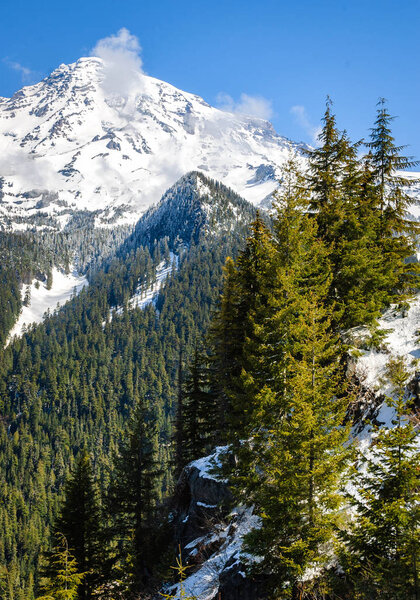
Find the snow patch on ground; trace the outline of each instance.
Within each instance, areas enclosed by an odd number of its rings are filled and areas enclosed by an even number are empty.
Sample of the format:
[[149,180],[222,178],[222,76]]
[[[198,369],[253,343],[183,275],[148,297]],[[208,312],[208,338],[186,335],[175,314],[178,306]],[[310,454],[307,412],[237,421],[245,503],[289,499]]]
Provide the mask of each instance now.
[[47,311],[52,311],[56,309],[58,304],[61,306],[67,302],[72,296],[74,292],[79,293],[81,289],[88,285],[88,281],[84,276],[80,276],[76,271],[66,274],[53,267],[52,276],[52,287],[48,290],[45,282],[37,281],[33,281],[30,286],[23,286],[21,293],[23,302],[28,289],[30,290],[30,302],[28,306],[23,306],[22,310],[17,321],[11,331],[6,345],[11,341],[13,337],[20,337],[24,332],[26,327],[31,324],[42,322]]
[[158,266],[156,270],[156,280],[149,288],[145,289],[141,286],[138,287],[135,293],[129,302],[129,308],[137,308],[144,309],[148,304],[153,303],[155,304],[161,288],[164,283],[171,273],[178,269],[178,256],[171,252],[170,255],[170,262],[162,261]]
[[[149,287],[145,288],[143,284],[139,284],[133,296],[128,300],[128,309],[140,308],[142,310],[150,304],[155,305],[161,289],[164,283],[173,271],[178,270],[179,257],[171,251],[169,261],[162,260],[156,268],[156,279]],[[111,321],[114,313],[121,315],[123,312],[123,307],[121,306],[110,308],[110,319]],[[105,326],[105,321],[102,325]]]
[[[207,560],[202,565],[198,570],[184,581],[184,587],[187,597],[192,596],[199,600],[211,600],[215,598],[219,588],[219,579],[220,575],[229,563],[228,569],[241,562],[243,540],[244,536],[252,530],[261,526],[260,518],[253,514],[253,507],[239,507],[232,512],[230,523],[212,535],[212,539],[199,538],[186,547],[193,548],[193,555],[195,546],[204,542],[211,543],[220,539],[221,547]],[[172,589],[176,599],[181,598],[179,585]],[[248,561],[257,559],[247,556]]]
[[199,472],[199,476],[203,478],[221,482],[227,480],[223,480],[215,471],[222,466],[221,461],[221,456],[229,450],[228,446],[218,446],[212,454],[199,459],[194,461],[189,464],[190,468],[195,467]]
[[419,368],[417,361],[420,357],[420,294],[417,294],[411,303],[410,307],[405,316],[395,306],[388,310],[378,321],[380,329],[389,330],[384,340],[385,350],[379,351],[374,349],[363,351],[363,355],[357,359],[356,372],[364,385],[377,393],[389,394],[391,390],[386,382],[382,381],[384,377],[387,363],[392,355],[397,355],[405,357],[408,370],[414,374]]

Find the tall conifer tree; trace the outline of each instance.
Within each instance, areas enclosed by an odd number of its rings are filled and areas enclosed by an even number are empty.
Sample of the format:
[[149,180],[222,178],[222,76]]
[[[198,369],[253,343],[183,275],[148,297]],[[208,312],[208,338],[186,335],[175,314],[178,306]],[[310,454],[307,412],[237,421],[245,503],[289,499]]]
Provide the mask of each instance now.
[[104,567],[104,560],[103,541],[101,531],[101,515],[98,492],[93,476],[89,454],[84,449],[80,454],[74,472],[66,485],[65,492],[65,499],[55,526],[56,531],[64,535],[80,570],[85,574],[78,593],[80,600],[90,600],[94,595],[95,588],[98,587]]
[[129,427],[120,445],[119,451],[114,462],[114,470],[107,500],[107,506],[111,521],[109,534],[116,547],[116,553],[120,569],[129,575],[129,588],[131,592],[138,593],[147,588],[151,581],[153,564],[153,520],[156,510],[158,495],[158,483],[161,473],[157,460],[157,425],[153,411],[139,401],[134,408]]
[[270,580],[278,593],[285,581],[289,581],[289,592],[297,595],[303,584],[305,569],[320,560],[320,545],[330,539],[338,515],[340,474],[345,464],[343,443],[348,435],[343,423],[347,402],[343,389],[343,376],[340,366],[341,351],[339,343],[331,328],[331,310],[326,302],[331,281],[328,253],[322,241],[317,238],[317,223],[305,210],[309,201],[302,176],[292,161],[285,167],[283,193],[279,195],[274,228],[274,262],[276,275],[268,299],[267,307],[253,324],[257,332],[252,342],[245,345],[246,358],[242,375],[245,396],[252,410],[248,424],[237,450],[238,460],[233,475],[234,488],[239,495],[256,504],[256,509],[262,518],[262,529],[251,534],[248,539],[251,550],[265,557],[263,568],[271,573]]
[[390,115],[384,99],[380,99],[378,103],[377,117],[374,126],[371,130],[371,138],[367,145],[370,151],[369,155],[373,171],[373,175],[380,215],[380,219],[377,235],[378,244],[382,259],[382,275],[385,290],[388,296],[388,303],[404,296],[409,296],[411,290],[417,283],[419,271],[416,265],[408,261],[415,253],[415,238],[419,231],[419,227],[407,218],[407,210],[412,200],[408,190],[419,181],[414,178],[404,177],[401,171],[420,164],[411,157],[405,157],[401,153],[405,146],[397,146],[391,131],[391,124],[394,118]]
[[69,550],[67,539],[63,535],[57,534],[57,541],[49,558],[47,571],[41,582],[41,589],[42,595],[36,600],[77,600],[79,591],[85,575],[79,571],[76,560]]
[[183,442],[184,466],[188,462],[201,457],[211,450],[219,442],[220,426],[220,410],[221,404],[220,399],[212,389],[209,380],[209,371],[206,356],[200,352],[196,343],[190,366],[184,382],[182,393],[183,413],[183,424],[184,438]]

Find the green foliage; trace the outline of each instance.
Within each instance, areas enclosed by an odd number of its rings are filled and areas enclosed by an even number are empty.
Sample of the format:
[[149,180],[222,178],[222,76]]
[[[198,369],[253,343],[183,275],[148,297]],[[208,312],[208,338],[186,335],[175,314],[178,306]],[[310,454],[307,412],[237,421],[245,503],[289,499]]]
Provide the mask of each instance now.
[[159,495],[159,479],[162,473],[158,463],[157,440],[158,431],[156,418],[153,409],[148,408],[143,400],[138,402],[135,406],[128,430],[125,434],[114,460],[113,474],[106,500],[106,509],[110,522],[108,533],[111,543],[114,542],[117,565],[119,570],[129,577],[129,586],[131,591],[138,592],[142,591],[149,581],[153,566],[154,519]]
[[353,582],[355,598],[372,600],[386,598],[400,600],[418,599],[419,590],[420,504],[420,454],[417,443],[417,432],[410,418],[410,399],[406,391],[409,376],[403,358],[393,356],[388,363],[387,376],[393,390],[393,395],[386,398],[387,405],[395,413],[391,425],[386,425],[375,432],[373,443],[365,453],[361,450],[352,481],[358,494],[351,499],[357,514],[348,531],[343,533],[344,545],[341,560]]
[[82,600],[89,600],[94,596],[94,592],[103,578],[105,571],[105,562],[104,541],[101,529],[102,514],[100,509],[98,489],[94,481],[90,459],[89,455],[86,450],[82,450],[79,456],[74,469],[65,486],[65,498],[54,528],[65,536],[70,550],[76,561],[79,568],[85,575],[78,591],[78,597]]
[[204,455],[214,447],[219,440],[218,432],[220,431],[220,405],[217,397],[211,387],[206,357],[201,355],[196,345],[189,368],[182,386],[180,401],[178,406],[182,405],[182,418],[178,415],[178,422],[177,431],[183,435],[177,435],[178,445],[180,449],[179,467],[184,467],[187,463]]
[[[44,231],[35,233],[28,231],[11,233],[7,232],[0,232],[0,281],[2,292],[0,299],[0,345],[3,345],[22,308],[21,292],[23,287],[28,285],[36,278],[35,286],[39,287],[39,280],[52,285],[52,268],[55,266],[68,274],[70,262],[76,260],[79,272],[89,276],[98,268],[99,264],[113,254],[118,246],[130,231],[128,227],[98,230],[88,221],[82,229],[75,223],[70,222],[65,232]],[[26,291],[22,305],[27,305],[30,300],[30,294]]]
[[[342,449],[347,430],[342,426],[348,395],[344,382],[341,331],[359,324],[373,327],[382,310],[394,302],[404,307],[417,281],[418,266],[413,260],[415,228],[406,221],[407,180],[395,171],[413,164],[394,143],[389,125],[392,118],[381,103],[366,157],[359,159],[358,149],[338,127],[328,101],[318,148],[309,152],[309,175],[303,175],[292,161],[285,166],[272,229],[258,214],[242,251],[234,261],[255,211],[232,191],[206,178],[205,183],[210,197],[203,202],[189,184],[205,181],[200,173],[188,174],[164,201],[149,210],[117,251],[126,231],[98,231],[74,218],[66,231],[0,235],[0,517],[0,588],[6,600],[33,600],[41,551],[47,551],[57,516],[86,577],[80,589],[89,595],[99,569],[96,484],[109,503],[107,547],[115,576],[133,591],[147,588],[155,576],[160,546],[164,548],[164,500],[172,491],[174,455],[177,475],[185,462],[206,452],[213,444],[231,442],[234,455],[233,486],[239,498],[254,501],[264,527],[249,538],[250,547],[262,553],[278,594],[311,593],[303,577],[308,566],[322,567],[321,552],[337,525],[339,503],[338,484],[347,455]],[[21,310],[21,287],[36,278],[46,280],[54,267],[68,271],[75,254],[91,285],[61,310],[4,349],[2,344]],[[155,285],[158,264],[168,266],[176,260],[179,268],[167,280],[155,303],[142,310],[132,308],[129,299]],[[198,352],[196,343],[209,330],[209,351]],[[77,532],[86,525],[91,540],[81,541],[72,525],[79,519]],[[82,447],[92,456],[91,468],[83,459],[73,468]],[[217,313],[209,325],[221,290],[223,263],[225,282]],[[372,342],[380,348],[381,332],[373,329]],[[381,506],[385,512],[393,502],[388,495]],[[407,572],[408,559],[401,558],[402,572]]]
[[169,594],[159,593],[163,598],[167,600],[175,600],[178,598],[185,600],[196,600],[196,596],[187,596],[184,581],[187,576],[187,571],[190,567],[183,564],[182,561],[181,549],[179,549],[179,555],[176,561],[176,566],[170,568],[174,569],[177,574],[179,582],[179,590],[174,594]]
[[329,249],[333,276],[329,296],[336,309],[335,323],[345,328],[366,323],[373,323],[384,308],[409,296],[418,276],[418,265],[409,259],[415,255],[415,226],[405,218],[410,198],[406,190],[416,181],[404,177],[395,171],[413,166],[415,162],[400,155],[401,147],[395,146],[389,127],[392,118],[381,101],[375,126],[371,131],[371,141],[367,145],[370,151],[361,161],[358,157],[359,142],[351,145],[346,134],[337,129],[335,116],[331,113],[331,102],[328,101],[319,138],[321,147],[308,151],[310,171],[308,182],[311,195],[310,208],[315,211],[320,235]]
[[[226,189],[219,185],[216,190],[226,219],[219,231],[212,233],[195,228],[197,241],[173,237],[173,243],[166,237],[165,222],[176,227],[176,223],[165,218],[153,229],[159,239],[144,247],[140,238],[133,234],[114,256],[98,268],[96,250],[110,252],[110,240],[97,231],[98,243],[83,230],[67,234],[70,243],[73,234],[84,265],[94,264],[89,276],[90,285],[58,312],[36,327],[30,327],[25,335],[0,351],[0,561],[4,569],[11,600],[24,600],[36,589],[39,558],[42,551],[47,551],[54,524],[64,499],[64,488],[81,448],[86,448],[92,458],[93,475],[103,496],[108,488],[114,467],[110,460],[117,448],[137,398],[153,398],[158,430],[158,461],[163,474],[160,479],[159,498],[168,495],[172,488],[172,424],[177,398],[178,349],[182,346],[186,362],[193,353],[196,340],[204,335],[221,289],[223,265],[227,256],[235,255],[255,210],[242,200],[233,212],[225,198]],[[170,251],[178,256],[178,268],[167,280],[156,302],[143,310],[130,308],[127,301],[138,290],[146,290],[156,281],[156,267],[163,261],[168,267],[172,261]],[[14,255],[16,247],[14,238],[10,242],[10,254]],[[65,248],[64,242],[57,249],[57,258]],[[189,224],[193,222],[186,212],[182,215]]]
[[[253,503],[262,520],[262,529],[254,530],[246,539],[247,549],[263,558],[257,569],[270,573],[270,588],[288,593],[299,583],[308,567],[323,562],[319,549],[330,540],[339,516],[340,497],[338,490],[347,453],[343,446],[349,434],[343,424],[347,403],[340,364],[342,353],[338,340],[331,329],[331,312],[327,300],[331,279],[327,249],[317,235],[317,223],[306,211],[308,197],[304,189],[303,178],[296,164],[291,161],[285,167],[283,175],[283,192],[278,195],[272,235],[267,231],[262,235],[258,223],[254,226],[245,251],[238,257],[236,280],[245,284],[236,288],[238,295],[234,303],[247,309],[243,322],[247,325],[247,332],[238,361],[241,368],[240,376],[226,392],[233,406],[230,432],[235,459],[230,475],[236,497],[247,503]],[[246,298],[249,282],[253,287],[252,300]],[[258,269],[253,269],[258,259]]]
[[41,589],[43,595],[38,597],[37,600],[74,600],[78,598],[78,590],[84,578],[84,574],[79,572],[76,560],[69,551],[67,540],[63,535],[57,533],[57,541],[49,560],[48,570],[49,575],[42,580]]

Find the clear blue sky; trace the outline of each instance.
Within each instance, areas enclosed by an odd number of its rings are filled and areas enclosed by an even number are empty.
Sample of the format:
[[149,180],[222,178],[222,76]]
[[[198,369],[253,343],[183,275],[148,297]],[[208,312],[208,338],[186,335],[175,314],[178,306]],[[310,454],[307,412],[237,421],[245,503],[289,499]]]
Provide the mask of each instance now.
[[243,93],[253,96],[261,96],[272,102],[273,114],[271,119],[279,133],[295,140],[309,141],[323,111],[326,94],[332,97],[340,126],[347,129],[353,138],[365,137],[374,117],[376,100],[380,96],[387,98],[391,112],[399,117],[393,125],[397,143],[410,145],[409,152],[420,159],[420,123],[419,114],[420,78],[420,4],[419,0],[232,0],[66,0],[0,0],[0,95],[9,96],[24,84],[38,81],[61,63],[68,63],[88,54],[97,41],[125,27],[140,40],[145,71],[182,89],[199,94],[214,105],[219,92],[224,92],[237,101]]

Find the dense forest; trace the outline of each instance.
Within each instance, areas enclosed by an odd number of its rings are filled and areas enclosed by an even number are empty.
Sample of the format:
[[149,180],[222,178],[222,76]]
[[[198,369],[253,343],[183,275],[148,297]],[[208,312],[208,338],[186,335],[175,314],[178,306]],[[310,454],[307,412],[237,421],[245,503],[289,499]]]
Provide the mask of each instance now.
[[[351,441],[352,408],[359,398],[346,372],[350,353],[347,332],[364,325],[373,345],[380,335],[376,319],[391,305],[404,312],[418,286],[418,264],[415,257],[417,228],[407,217],[410,184],[400,173],[414,164],[394,143],[387,106],[381,100],[365,153],[338,126],[328,101],[317,148],[307,150],[305,162],[292,157],[285,165],[270,217],[257,212],[229,189],[194,172],[184,177],[140,221],[124,243],[90,273],[90,285],[55,314],[0,351],[0,464],[2,476],[0,491],[0,589],[5,600],[153,598],[169,575],[177,552],[169,515],[175,480],[187,463],[224,444],[227,449],[219,474],[229,478],[233,502],[252,505],[262,524],[245,538],[245,553],[261,560],[248,562],[248,577],[264,577],[267,599],[417,600],[419,592],[419,457],[411,397],[406,390],[409,377],[403,358],[390,356],[387,374],[393,392],[385,400],[394,412],[393,426],[376,430],[371,450],[363,455]],[[153,288],[160,265],[172,271],[152,303],[134,309],[130,299]],[[29,265],[36,264],[34,240],[27,238]],[[15,299],[20,288],[11,281],[15,266],[5,276]],[[4,324],[4,337],[20,307],[17,303]],[[13,255],[12,233],[8,245]]]
[[[34,327],[2,351],[1,364],[1,517],[0,549],[3,593],[7,599],[34,598],[33,581],[37,574],[40,550],[49,548],[51,529],[63,496],[63,487],[82,448],[92,453],[95,479],[102,491],[107,490],[114,467],[112,459],[124,437],[131,413],[140,400],[150,407],[157,422],[155,439],[161,473],[156,495],[160,499],[171,489],[171,432],[177,388],[178,357],[181,349],[186,359],[206,328],[221,289],[223,264],[227,256],[235,255],[255,213],[253,207],[219,184],[205,180],[214,210],[209,213],[200,206],[206,202],[193,189],[198,176],[193,174],[181,181],[181,188],[173,192],[172,199],[161,204],[153,217],[162,216],[161,229],[153,229],[155,237],[142,246],[138,234],[151,219],[146,214],[135,231],[112,257],[91,275],[89,287],[41,325]],[[177,256],[178,268],[173,270],[157,300],[142,310],[129,308],[129,299],[138,289],[142,293],[154,286],[158,264],[170,264]],[[184,197],[185,212],[173,216],[172,207]],[[221,218],[220,227],[213,233],[215,214]],[[175,229],[180,235],[171,235]]]
[[235,501],[254,507],[262,523],[245,537],[245,551],[260,560],[249,560],[249,575],[265,576],[268,599],[417,599],[419,594],[419,453],[414,398],[406,388],[410,378],[405,357],[390,355],[386,373],[391,392],[384,400],[394,415],[391,423],[374,432],[371,450],[363,452],[351,440],[351,409],[357,401],[356,381],[349,380],[346,367],[351,349],[344,333],[363,325],[366,329],[366,344],[376,344],[379,337],[377,318],[391,304],[403,313],[417,288],[418,264],[414,258],[417,226],[405,217],[410,200],[406,182],[398,170],[415,164],[396,147],[389,128],[391,117],[381,100],[366,155],[360,158],[359,144],[352,144],[345,133],[339,131],[328,101],[318,148],[307,152],[308,170],[304,173],[293,158],[284,167],[280,190],[275,197],[272,228],[268,228],[259,217],[253,222],[251,234],[236,261],[227,261],[220,307],[210,327],[206,351],[193,360],[182,398],[179,441],[181,462],[208,453],[215,444],[227,444],[228,452],[221,472],[229,478]]

